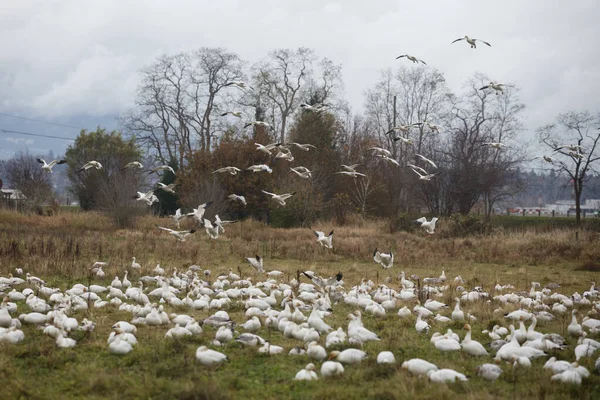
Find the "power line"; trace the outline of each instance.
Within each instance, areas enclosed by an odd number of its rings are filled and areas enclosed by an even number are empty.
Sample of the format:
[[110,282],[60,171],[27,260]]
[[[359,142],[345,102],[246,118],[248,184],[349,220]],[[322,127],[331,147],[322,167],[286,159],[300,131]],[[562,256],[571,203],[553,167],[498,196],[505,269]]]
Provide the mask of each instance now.
[[34,133],[17,131],[0,128],[0,132],[8,133],[12,133],[31,136],[42,137],[56,139],[60,139],[64,140],[75,141],[75,139],[63,137],[48,135]]
[[18,116],[0,112],[0,115],[18,119],[34,122],[45,124],[58,126],[63,127],[78,129],[80,130],[85,128],[82,128],[77,126],[66,124],[57,123],[39,120],[25,117]]

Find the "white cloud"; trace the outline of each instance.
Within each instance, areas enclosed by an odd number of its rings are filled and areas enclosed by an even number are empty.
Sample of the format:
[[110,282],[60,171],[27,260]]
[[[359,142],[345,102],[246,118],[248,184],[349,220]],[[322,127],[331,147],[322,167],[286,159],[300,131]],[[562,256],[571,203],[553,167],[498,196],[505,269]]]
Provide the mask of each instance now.
[[[307,46],[343,65],[347,97],[355,110],[362,110],[364,90],[378,79],[378,71],[407,61],[394,59],[400,53],[414,54],[445,74],[451,88],[457,90],[476,70],[487,74],[491,79],[513,83],[520,87],[530,129],[554,120],[557,113],[571,109],[600,110],[600,73],[597,66],[600,62],[598,47],[600,9],[595,0],[549,3],[545,0],[505,1],[500,4],[472,0],[427,2],[372,0],[319,1],[225,0],[216,2],[198,1],[91,1],[68,0],[54,2],[38,1],[7,2],[0,15],[0,85],[4,95],[0,102],[3,110],[55,117],[82,114],[97,116],[119,113],[131,104],[139,77],[137,71],[161,53],[172,53],[205,46],[221,46],[238,53],[249,62],[256,62],[274,48]],[[450,45],[452,40],[466,34],[489,41],[493,46],[471,49],[463,42]]]

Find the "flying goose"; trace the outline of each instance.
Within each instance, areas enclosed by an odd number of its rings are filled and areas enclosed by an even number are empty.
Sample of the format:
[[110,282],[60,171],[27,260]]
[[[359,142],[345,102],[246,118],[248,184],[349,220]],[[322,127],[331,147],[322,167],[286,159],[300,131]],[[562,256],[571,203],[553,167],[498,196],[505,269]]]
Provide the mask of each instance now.
[[310,170],[308,170],[308,168],[301,166],[293,168],[290,168],[290,171],[293,172],[303,179],[310,179],[312,178],[312,174]]
[[221,116],[224,116],[231,115],[236,117],[241,118],[243,114],[241,111],[228,111],[221,114]]
[[264,273],[263,264],[263,258],[256,254],[255,258],[246,258],[246,259],[255,270],[259,273]]
[[231,200],[233,201],[237,201],[241,202],[245,207],[247,204],[247,202],[244,196],[243,195],[231,194],[228,196],[227,197]]
[[126,164],[121,170],[132,168],[144,169],[143,164],[137,161],[133,161]]
[[228,173],[232,175],[236,175],[237,173],[241,171],[242,170],[238,168],[233,166],[229,166],[221,168],[220,168],[212,172],[215,173]]
[[427,121],[422,121],[424,122],[418,122],[412,125],[419,126],[427,126],[430,130],[431,132],[440,133],[442,126],[435,124],[432,123]]
[[583,153],[585,152],[585,149],[580,145],[576,145],[570,144],[568,145],[563,145],[556,147],[555,151],[560,151],[558,150],[566,149],[572,152]]
[[411,168],[412,171],[416,173],[419,176],[419,180],[429,181],[434,177],[440,174],[442,173],[440,172],[438,172],[430,174],[426,174],[424,175],[422,174],[417,170],[413,168]]
[[175,194],[175,189],[174,191],[175,184],[173,183],[166,185],[164,183],[158,182],[157,181],[158,189],[174,194]]
[[217,226],[213,226],[213,225],[210,220],[206,219],[204,219],[204,226],[207,234],[208,234],[211,239],[218,239],[219,235],[219,227]]
[[184,231],[177,231],[157,225],[156,225],[159,229],[163,230],[174,236],[178,241],[184,242],[186,237],[195,232],[197,230],[193,229]]
[[452,44],[456,42],[464,40],[468,43],[470,44],[471,48],[475,49],[476,47],[476,42],[481,42],[491,47],[491,44],[487,42],[480,39],[470,38],[469,37],[465,35],[463,38],[459,38],[455,40],[450,44]]
[[438,168],[436,164],[431,160],[427,158],[420,154],[416,154],[414,155],[418,157],[422,160],[428,163],[433,166],[433,167],[437,169]]
[[500,150],[504,148],[509,148],[511,147],[507,145],[499,142],[485,142],[487,143],[483,143],[479,146],[485,146],[490,147],[495,149]]
[[435,229],[436,221],[439,219],[436,217],[433,218],[428,222],[425,216],[420,218],[414,221],[415,223],[420,224],[420,226],[426,230],[429,234],[433,234]]
[[405,138],[401,136],[396,136],[398,137],[394,137],[393,140],[396,141],[400,140],[404,143],[410,145],[412,145],[414,143],[413,139]]
[[137,195],[132,198],[138,201],[142,201],[146,202],[147,205],[151,206],[154,202],[159,202],[158,198],[154,194],[154,190],[150,190],[150,191],[144,193],[140,192],[137,192]]
[[264,193],[271,196],[274,201],[278,202],[281,206],[285,206],[286,204],[286,200],[295,195],[295,192],[282,194],[280,195],[262,190],[260,190]]
[[385,161],[395,165],[399,167],[400,166],[399,162],[392,158],[386,155],[380,154],[378,154],[377,157],[379,157]]
[[317,104],[310,105],[306,103],[301,103],[300,106],[303,110],[314,112],[320,112],[324,110],[325,108],[326,107],[322,104],[317,103]]
[[149,175],[156,172],[158,175],[158,171],[164,171],[168,170],[173,174],[175,175],[175,173],[174,169],[170,166],[166,165],[162,165],[154,168],[150,170]]
[[494,90],[496,95],[498,95],[499,92],[503,92],[503,87],[511,87],[511,85],[507,85],[502,83],[489,82],[489,84],[482,87],[478,90],[492,89]]
[[534,157],[534,159],[540,159],[540,158],[549,163],[554,163],[556,160],[548,156],[544,155],[542,156]]
[[292,154],[289,150],[281,150],[281,147],[279,151],[276,155],[275,158],[276,159],[283,159],[288,161],[291,162],[295,159],[294,158]]
[[46,161],[42,159],[38,158],[37,161],[42,164],[42,169],[50,173],[53,173],[52,168],[56,165],[65,164],[67,161],[65,159],[59,160],[54,160],[49,163],[46,163]]
[[256,150],[260,151],[266,154],[271,155],[271,150],[277,147],[281,146],[281,143],[276,143],[265,145],[263,145],[259,143],[253,143],[257,146]]
[[244,129],[251,126],[260,126],[264,127],[268,129],[274,130],[274,128],[269,124],[265,122],[261,121],[253,121],[246,123],[243,128],[245,128]]
[[388,131],[387,130],[386,135],[394,133],[397,131],[402,131],[400,132],[408,133],[410,132],[410,128],[414,126],[415,125],[399,125],[401,126],[393,127]]
[[260,172],[264,171],[265,172],[272,173],[272,169],[268,166],[264,164],[256,164],[258,165],[253,165],[247,168],[247,170],[255,172]]
[[246,83],[242,81],[231,81],[224,85],[225,87],[230,86],[235,86],[244,90],[247,88],[251,89],[249,90],[254,90],[251,86]]
[[231,224],[236,222],[238,221],[223,220],[222,221],[217,213],[215,216],[215,225],[220,233],[224,233],[224,225],[225,225]]
[[181,208],[180,208],[176,210],[175,214],[171,216],[174,220],[178,228],[180,228],[180,221],[188,216],[186,215],[181,213]]
[[366,175],[362,173],[355,171],[349,172],[351,171],[340,171],[335,173],[336,174],[341,174],[353,177],[353,178],[357,178],[359,176],[366,177]]
[[84,171],[84,170],[86,171],[92,168],[98,169],[98,170],[103,168],[101,164],[99,162],[95,161],[89,161],[89,162],[85,164],[82,168],[80,168],[78,172]]
[[317,238],[317,241],[320,245],[330,249],[333,247],[332,243],[334,232],[334,230],[330,230],[332,231],[326,236],[324,232],[320,231],[313,231]]
[[384,155],[388,157],[391,157],[392,155],[390,151],[386,149],[379,147],[371,147],[373,148],[369,148],[369,150],[373,151],[376,156],[380,155]]
[[356,164],[348,165],[342,164],[340,165],[343,170],[350,172],[356,172],[356,168],[362,164]]
[[311,144],[302,144],[294,142],[291,142],[290,145],[293,145],[297,147],[301,150],[308,152],[310,149],[311,148],[316,149],[316,146],[315,146]]
[[395,58],[398,59],[402,58],[404,57],[413,62],[414,63],[419,63],[419,62],[425,65],[427,65],[424,61],[413,56],[406,54],[405,55],[401,55]]
[[424,169],[411,163],[407,163],[406,167],[410,167],[411,169],[416,170],[422,173],[422,174],[426,175],[429,173]]
[[388,269],[392,267],[393,266],[394,256],[392,251],[390,249],[390,253],[381,253],[377,248],[374,250],[373,257],[374,261],[380,264],[384,269]]
[[192,209],[194,210],[190,213],[186,214],[186,216],[194,218],[197,222],[198,224],[202,224],[203,222],[203,217],[207,208],[210,207],[213,203],[213,201],[210,201],[199,205],[197,209]]

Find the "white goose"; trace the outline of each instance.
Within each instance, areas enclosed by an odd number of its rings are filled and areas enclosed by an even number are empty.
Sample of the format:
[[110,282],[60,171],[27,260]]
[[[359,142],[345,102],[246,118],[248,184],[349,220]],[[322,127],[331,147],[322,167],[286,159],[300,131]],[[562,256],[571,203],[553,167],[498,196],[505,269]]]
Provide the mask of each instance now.
[[313,231],[317,238],[317,243],[318,243],[322,246],[327,248],[330,249],[333,247],[332,243],[334,232],[333,228],[327,237],[323,231]]
[[231,175],[235,175],[239,172],[241,172],[241,169],[238,168],[233,166],[226,166],[228,167],[223,167],[213,171],[213,175],[215,173],[228,173]]
[[491,44],[487,42],[480,39],[470,38],[466,35],[462,38],[459,38],[453,41],[451,44],[464,40],[468,43],[469,43],[471,48],[474,49],[476,48],[476,44],[477,42],[481,42],[491,47]]
[[281,206],[285,206],[286,204],[286,200],[290,198],[294,195],[295,195],[295,192],[282,194],[280,195],[262,190],[260,191],[264,193],[271,196],[272,200],[276,202]]
[[245,207],[247,204],[247,202],[244,196],[243,195],[231,194],[227,196],[230,200],[237,201],[241,202]]
[[436,217],[433,218],[429,221],[427,221],[426,217],[422,217],[414,221],[419,224],[420,224],[421,227],[425,229],[426,232],[430,234],[434,234],[435,230],[436,222],[440,219]]
[[384,269],[388,269],[392,267],[393,266],[394,258],[393,252],[390,249],[390,253],[384,253],[380,252],[377,248],[374,250],[373,257],[374,261],[380,264]]
[[405,55],[401,55],[395,58],[397,59],[406,58],[414,63],[421,63],[425,65],[427,65],[424,61],[413,56],[406,54]]
[[464,329],[466,329],[467,333],[461,344],[462,344],[462,350],[466,353],[475,356],[481,356],[488,355],[487,351],[481,343],[471,339],[471,328],[470,324],[465,324]]
[[318,380],[318,377],[316,373],[316,368],[313,363],[308,363],[306,367],[298,372],[295,377],[294,380]]
[[42,164],[43,164],[41,168],[46,171],[50,173],[53,173],[52,168],[56,165],[65,164],[67,161],[63,159],[61,160],[54,160],[49,163],[48,163],[43,159],[37,158],[37,161]]
[[83,165],[84,166],[77,171],[79,172],[86,171],[92,168],[94,168],[98,170],[103,168],[102,164],[97,161],[89,161],[89,162]]
[[339,362],[335,361],[326,361],[322,364],[321,369],[321,373],[323,377],[330,377],[342,375],[344,373],[344,369],[343,365]]
[[201,364],[208,367],[220,366],[223,362],[227,361],[227,357],[225,354],[209,349],[205,346],[200,346],[196,352],[196,360]]

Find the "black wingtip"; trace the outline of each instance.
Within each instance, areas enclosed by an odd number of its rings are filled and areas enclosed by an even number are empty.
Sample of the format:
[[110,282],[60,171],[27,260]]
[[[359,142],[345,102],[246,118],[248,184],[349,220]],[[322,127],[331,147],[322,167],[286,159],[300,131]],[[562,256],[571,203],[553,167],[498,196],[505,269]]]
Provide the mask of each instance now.
[[330,236],[332,236],[334,234],[334,230],[332,229],[329,235]]
[[339,271],[337,275],[336,273],[336,279],[338,282],[342,280],[343,276],[344,275],[340,272]]
[[376,247],[373,253],[373,256],[375,256],[377,252],[377,248]]

